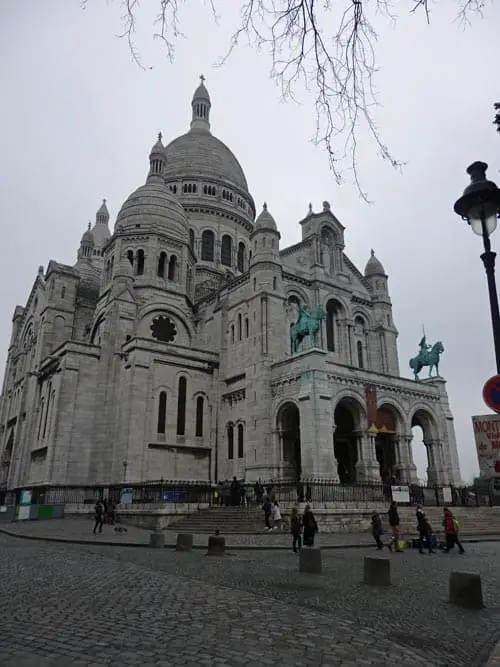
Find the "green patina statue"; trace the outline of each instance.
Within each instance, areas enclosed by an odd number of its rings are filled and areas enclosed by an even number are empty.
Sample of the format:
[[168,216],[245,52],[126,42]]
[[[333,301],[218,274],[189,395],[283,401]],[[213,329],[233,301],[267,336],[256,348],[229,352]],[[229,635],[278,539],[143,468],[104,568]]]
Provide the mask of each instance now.
[[444,347],[441,341],[436,342],[433,346],[427,344],[425,333],[419,344],[420,349],[417,356],[409,360],[409,364],[414,373],[414,377],[415,381],[419,381],[418,373],[421,371],[424,366],[429,366],[429,377],[431,377],[433,368],[436,368],[436,377],[439,377],[439,362],[440,356],[444,351]]
[[291,345],[292,353],[296,353],[301,342],[307,336],[312,336],[315,344],[316,339],[316,335],[319,330],[321,321],[325,318],[325,312],[323,306],[319,305],[315,307],[309,312],[306,305],[300,306],[298,320],[290,327]]

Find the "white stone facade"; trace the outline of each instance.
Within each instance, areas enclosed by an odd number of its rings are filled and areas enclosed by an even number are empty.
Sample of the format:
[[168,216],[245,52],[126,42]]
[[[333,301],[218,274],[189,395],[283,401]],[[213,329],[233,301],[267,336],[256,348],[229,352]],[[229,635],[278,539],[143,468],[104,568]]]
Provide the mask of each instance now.
[[[229,149],[209,132],[210,99],[203,81],[193,96],[191,131],[164,147],[160,137],[151,151],[148,180],[121,206],[112,235],[105,201],[98,211],[95,226],[84,233],[74,267],[51,261],[45,271],[41,266],[25,307],[16,306],[0,405],[0,486],[113,484],[149,480],[217,480],[236,476],[249,480],[279,478],[325,478],[345,482],[374,481],[393,476],[402,481],[417,480],[411,451],[412,425],[421,424],[429,456],[429,480],[438,484],[461,483],[452,415],[442,378],[416,382],[400,377],[395,327],[385,271],[373,252],[363,275],[344,254],[344,230],[327,203],[301,220],[302,242],[280,250],[278,229],[266,206],[258,217],[241,167]],[[291,352],[290,327],[297,319],[298,306],[304,304],[310,309],[321,304],[327,313],[316,336],[305,337],[296,354]]]

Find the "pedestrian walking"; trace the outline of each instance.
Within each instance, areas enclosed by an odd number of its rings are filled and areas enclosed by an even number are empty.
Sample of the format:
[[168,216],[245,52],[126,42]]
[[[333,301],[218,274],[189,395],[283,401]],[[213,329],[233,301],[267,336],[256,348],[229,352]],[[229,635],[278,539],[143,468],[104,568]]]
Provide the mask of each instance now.
[[272,506],[269,497],[265,497],[262,507],[264,514],[265,525],[268,531],[270,531],[271,530],[271,526],[270,522]]
[[380,514],[376,512],[372,515],[371,522],[372,535],[376,543],[378,550],[382,550],[384,546],[382,542],[381,537],[383,534],[382,522]]
[[459,539],[459,523],[450,510],[445,507],[444,510],[444,517],[443,524],[445,531],[445,535],[446,545],[444,551],[446,554],[457,545],[460,554],[464,554],[465,551]]
[[292,548],[294,553],[298,553],[302,546],[302,526],[301,517],[299,516],[297,507],[292,508],[290,524],[291,532],[293,538],[292,543]]
[[104,506],[101,500],[97,500],[95,507],[95,523],[93,531],[95,534],[98,528],[98,533],[102,533],[102,529],[104,521]]
[[416,511],[417,525],[417,529],[419,533],[420,541],[419,553],[423,554],[424,550],[423,547],[426,542],[429,554],[435,553],[432,547],[432,528],[421,505],[418,505]]
[[304,546],[310,547],[314,547],[314,541],[316,533],[319,532],[318,526],[315,518],[311,508],[308,503],[305,508],[302,520],[303,528],[303,540]]
[[391,541],[389,542],[388,546],[391,551],[394,545],[396,552],[400,552],[404,551],[400,547],[400,520],[396,501],[392,501],[389,508],[388,515],[389,525],[391,529],[392,535]]
[[278,501],[276,499],[272,505],[272,510],[271,510],[273,525],[273,530],[279,530],[281,527],[282,519],[281,512]]

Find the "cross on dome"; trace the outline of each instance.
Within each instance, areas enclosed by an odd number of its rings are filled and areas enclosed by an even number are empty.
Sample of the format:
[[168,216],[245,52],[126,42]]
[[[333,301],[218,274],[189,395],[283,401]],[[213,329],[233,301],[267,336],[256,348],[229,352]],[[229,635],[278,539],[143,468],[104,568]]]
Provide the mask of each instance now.
[[204,83],[206,79],[204,75],[202,73],[199,78],[200,78],[201,83],[204,84]]
[[158,141],[160,141],[161,143],[162,139],[162,135],[163,137],[161,130],[158,134]]

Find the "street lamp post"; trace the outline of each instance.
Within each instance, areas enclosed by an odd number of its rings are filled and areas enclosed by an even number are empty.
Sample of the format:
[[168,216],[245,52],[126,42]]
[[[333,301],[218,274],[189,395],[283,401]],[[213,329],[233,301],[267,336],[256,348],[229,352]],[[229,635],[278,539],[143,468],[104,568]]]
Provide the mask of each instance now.
[[481,162],[475,162],[466,169],[471,178],[471,182],[465,189],[462,197],[457,200],[454,206],[455,212],[468,222],[474,232],[483,238],[484,252],[481,256],[487,277],[496,360],[497,374],[500,374],[500,314],[497,290],[495,278],[495,263],[496,253],[491,250],[490,237],[497,227],[497,218],[500,213],[500,191],[496,184],[486,178],[487,163]]

